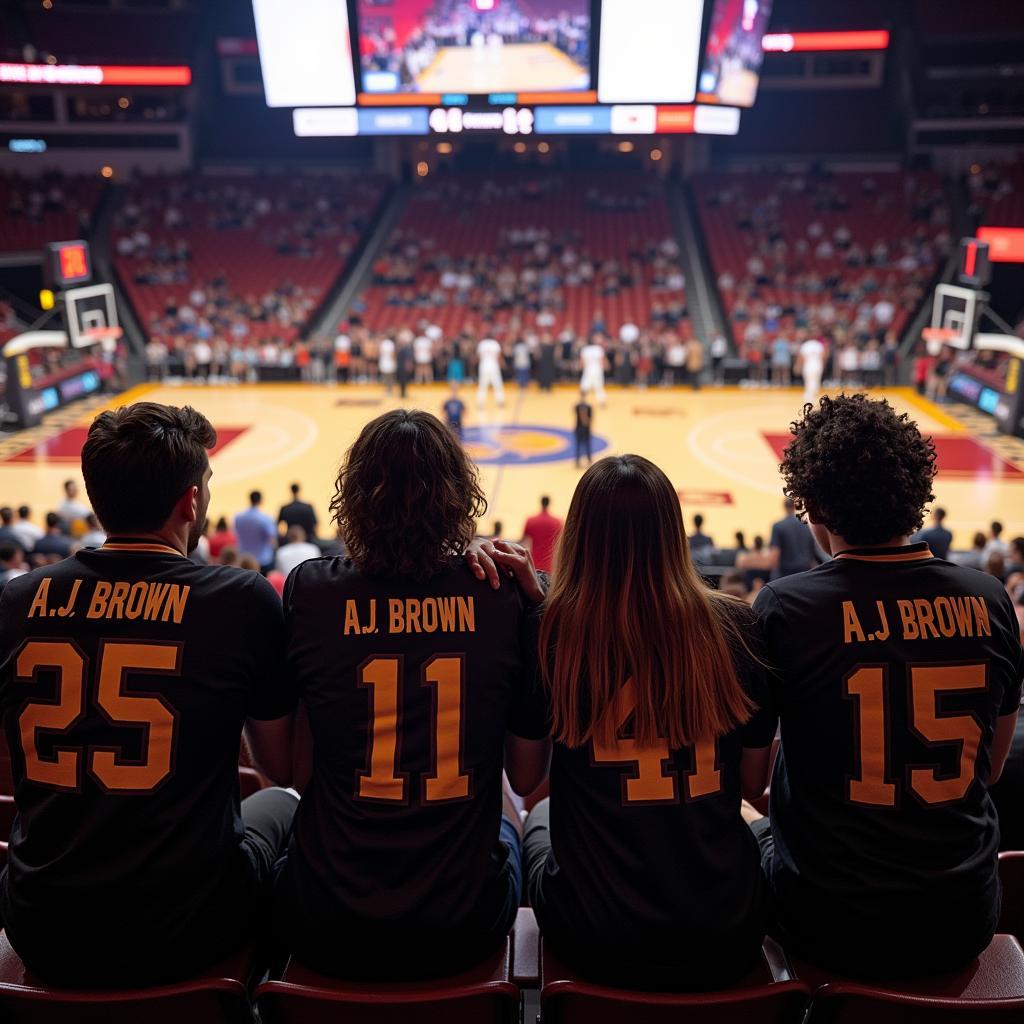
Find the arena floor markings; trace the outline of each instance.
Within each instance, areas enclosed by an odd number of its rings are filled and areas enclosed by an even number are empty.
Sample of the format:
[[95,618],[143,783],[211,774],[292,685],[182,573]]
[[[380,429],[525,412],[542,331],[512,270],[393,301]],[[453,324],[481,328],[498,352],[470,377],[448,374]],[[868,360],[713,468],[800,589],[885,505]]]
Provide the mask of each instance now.
[[[766,533],[779,514],[781,495],[777,466],[791,420],[800,413],[801,393],[795,390],[743,390],[731,388],[694,391],[681,389],[609,390],[607,408],[595,408],[594,455],[637,451],[662,465],[678,488],[687,518],[700,511],[706,518],[706,529],[721,546],[732,546],[734,532]],[[174,404],[191,404],[205,412],[221,433],[214,453],[211,516],[232,515],[246,506],[249,490],[263,489],[266,509],[273,514],[288,498],[288,484],[299,481],[325,523],[339,459],[366,421],[403,402],[375,385],[340,387],[297,385],[223,386],[145,385],[108,402],[111,406],[143,398]],[[536,510],[541,494],[551,495],[553,512],[563,517],[581,471],[574,467],[573,408],[578,394],[568,385],[547,394],[508,386],[506,408],[498,409],[491,398],[484,410],[477,410],[475,388],[466,387],[466,446],[478,463],[491,506],[480,529],[489,534],[496,519],[502,522],[504,536],[517,537],[526,517]],[[1004,520],[1008,537],[1024,533],[1024,441],[997,437],[990,424],[950,406],[937,407],[907,389],[892,389],[886,395],[935,437],[938,453],[937,502],[947,508],[958,546],[968,546],[972,534],[996,518]],[[58,502],[63,479],[78,475],[77,454],[94,411],[83,410],[72,420],[69,409],[33,431],[9,437],[0,446],[0,503],[31,503],[38,517]],[[413,387],[404,405],[438,412],[448,393],[443,385]]]
[[416,78],[418,89],[424,92],[464,92],[481,94],[499,92],[548,91],[562,91],[586,89],[590,74],[550,43],[527,43],[523,44],[507,44],[497,47],[442,47],[431,62]]

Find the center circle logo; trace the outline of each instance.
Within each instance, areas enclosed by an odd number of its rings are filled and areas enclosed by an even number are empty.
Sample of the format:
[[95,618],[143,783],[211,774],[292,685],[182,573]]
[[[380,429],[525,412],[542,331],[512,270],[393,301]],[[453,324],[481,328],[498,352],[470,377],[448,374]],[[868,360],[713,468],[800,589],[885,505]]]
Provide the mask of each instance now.
[[[480,465],[531,465],[575,459],[576,443],[574,431],[531,425],[510,426],[495,425],[464,428],[463,439],[466,452]],[[609,447],[609,441],[594,434],[591,440],[591,454],[597,456]]]

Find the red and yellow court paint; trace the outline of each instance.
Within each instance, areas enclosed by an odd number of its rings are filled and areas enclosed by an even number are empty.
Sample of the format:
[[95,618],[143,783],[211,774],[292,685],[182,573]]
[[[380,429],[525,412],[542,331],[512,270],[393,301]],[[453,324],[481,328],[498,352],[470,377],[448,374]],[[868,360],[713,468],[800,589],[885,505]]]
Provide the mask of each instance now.
[[[734,531],[765,535],[780,514],[781,494],[777,465],[791,422],[801,411],[799,391],[727,389],[609,390],[607,407],[594,409],[595,455],[636,451],[663,466],[679,492],[687,518],[702,512],[707,530],[721,546],[732,546]],[[230,516],[245,507],[249,490],[262,489],[271,514],[289,498],[288,484],[299,482],[325,524],[339,460],[364,424],[379,413],[403,405],[438,412],[449,391],[442,385],[412,387],[406,402],[376,386],[333,387],[298,385],[191,386],[146,385],[107,402],[108,407],[140,399],[195,406],[209,417],[220,434],[211,462],[213,467],[211,517]],[[498,409],[490,398],[484,411],[477,410],[475,389],[467,386],[461,394],[467,405],[466,447],[478,462],[490,506],[480,532],[491,532],[495,519],[502,522],[504,536],[518,537],[526,517],[536,511],[541,495],[550,495],[554,513],[564,515],[581,471],[575,468],[571,429],[577,392],[567,385],[548,394],[506,387],[506,408]],[[884,392],[900,411],[907,411],[937,443],[939,471],[935,500],[947,509],[957,545],[968,546],[972,533],[1002,519],[1008,537],[1024,533],[1024,441],[996,436],[991,419],[955,406],[937,407],[906,388]],[[64,410],[38,428],[0,443],[0,503],[32,505],[37,520],[60,501],[62,480],[80,476],[77,456],[95,408],[79,406]]]

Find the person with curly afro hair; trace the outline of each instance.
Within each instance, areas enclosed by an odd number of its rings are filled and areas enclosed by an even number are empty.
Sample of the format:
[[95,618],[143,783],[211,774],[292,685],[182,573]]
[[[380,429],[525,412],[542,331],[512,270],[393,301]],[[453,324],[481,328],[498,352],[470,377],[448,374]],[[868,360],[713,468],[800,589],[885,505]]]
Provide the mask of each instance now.
[[[351,557],[313,558],[294,568],[284,591],[288,672],[308,714],[295,736],[297,764],[311,764],[311,778],[300,803],[288,856],[275,882],[275,909],[282,940],[306,963],[324,973],[399,980],[412,963],[419,974],[448,973],[484,959],[504,941],[518,911],[522,888],[522,823],[509,792],[503,792],[503,767],[517,793],[528,794],[544,780],[549,756],[547,709],[540,687],[538,645],[526,639],[534,618],[523,594],[510,580],[481,585],[480,560],[465,557],[486,504],[475,467],[453,431],[430,413],[397,409],[368,422],[348,452],[337,478],[332,514]],[[526,565],[527,550],[499,541],[484,552],[513,552]]]
[[969,963],[992,939],[999,914],[998,817],[988,789],[1001,774],[1011,744],[1020,699],[1024,660],[1012,605],[997,579],[936,557],[925,542],[910,542],[933,495],[935,448],[914,422],[884,401],[855,395],[823,398],[796,422],[781,467],[786,493],[831,559],[815,568],[767,583],[754,602],[783,739],[771,786],[770,820],[744,809],[761,845],[763,866],[775,896],[779,927],[788,949],[824,968],[855,976],[905,976],[945,972]]

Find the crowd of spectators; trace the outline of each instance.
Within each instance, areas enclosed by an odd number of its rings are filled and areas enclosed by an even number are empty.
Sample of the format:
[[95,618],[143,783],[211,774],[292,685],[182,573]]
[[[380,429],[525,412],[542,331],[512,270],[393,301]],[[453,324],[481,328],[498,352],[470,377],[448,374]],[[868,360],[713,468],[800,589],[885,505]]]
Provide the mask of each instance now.
[[87,232],[97,203],[102,191],[102,179],[95,176],[72,176],[49,172],[30,176],[0,172],[0,213],[3,217],[3,230],[0,234],[0,251],[38,253],[49,242],[80,238]]
[[717,174],[697,178],[694,188],[722,302],[738,349],[755,381],[787,380],[801,342],[811,335],[825,341],[831,364],[825,378],[847,384],[893,383],[897,371],[899,340],[904,327],[922,301],[951,244],[947,206],[939,177],[926,173],[827,174],[810,172],[797,174]]

